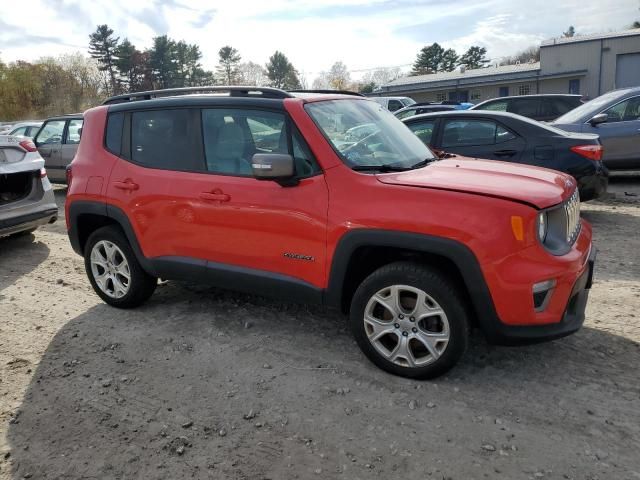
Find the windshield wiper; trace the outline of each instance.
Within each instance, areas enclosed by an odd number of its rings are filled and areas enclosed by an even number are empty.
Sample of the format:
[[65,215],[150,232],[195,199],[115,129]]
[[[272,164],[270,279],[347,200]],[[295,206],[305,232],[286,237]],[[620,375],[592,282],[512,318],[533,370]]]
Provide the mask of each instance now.
[[409,169],[415,169],[420,168],[429,164],[437,160],[436,158],[428,158],[415,164],[408,168]]
[[411,169],[411,167],[404,167],[392,164],[382,164],[380,165],[357,165],[352,167],[352,170],[357,171],[369,171],[390,172],[398,172],[405,171]]

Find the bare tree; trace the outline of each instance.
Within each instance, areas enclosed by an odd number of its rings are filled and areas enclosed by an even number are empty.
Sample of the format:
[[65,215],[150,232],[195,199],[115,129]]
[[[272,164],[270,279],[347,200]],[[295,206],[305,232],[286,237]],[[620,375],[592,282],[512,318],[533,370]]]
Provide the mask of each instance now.
[[249,61],[240,64],[238,68],[240,77],[240,83],[244,85],[255,86],[264,86],[268,84],[269,80],[266,69],[259,64]]

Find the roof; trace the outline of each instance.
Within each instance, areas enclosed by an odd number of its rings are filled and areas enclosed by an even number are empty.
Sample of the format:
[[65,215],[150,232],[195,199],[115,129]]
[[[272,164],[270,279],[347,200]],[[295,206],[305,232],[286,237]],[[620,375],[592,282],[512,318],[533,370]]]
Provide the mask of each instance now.
[[431,74],[404,77],[395,80],[384,86],[387,87],[393,87],[405,85],[409,85],[423,83],[429,83],[466,78],[482,77],[525,72],[534,72],[540,70],[540,62],[529,63],[499,66],[493,66],[476,69],[468,69],[463,72],[459,70],[448,72],[442,72]]
[[640,29],[632,29],[628,30],[614,32],[600,33],[581,35],[576,35],[572,37],[561,37],[549,39],[542,42],[541,47],[545,47],[568,44],[590,41],[619,38],[640,35]]

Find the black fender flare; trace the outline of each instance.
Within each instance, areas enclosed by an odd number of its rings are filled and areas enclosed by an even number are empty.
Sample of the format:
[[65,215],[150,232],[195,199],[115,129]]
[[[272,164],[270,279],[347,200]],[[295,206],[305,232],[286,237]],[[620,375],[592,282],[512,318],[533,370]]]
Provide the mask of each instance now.
[[458,269],[465,285],[480,325],[486,330],[485,326],[499,322],[492,298],[479,263],[474,253],[465,245],[458,241],[446,238],[424,234],[374,229],[357,229],[348,232],[341,237],[336,247],[331,264],[328,287],[325,293],[325,303],[339,308],[342,304],[343,290],[350,260],[356,250],[362,247],[383,247],[396,248],[441,256],[451,261]]

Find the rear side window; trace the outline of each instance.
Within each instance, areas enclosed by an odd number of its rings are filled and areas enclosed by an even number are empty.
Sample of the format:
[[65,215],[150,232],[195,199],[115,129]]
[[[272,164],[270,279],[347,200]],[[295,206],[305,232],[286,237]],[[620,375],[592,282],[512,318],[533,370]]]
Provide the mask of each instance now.
[[107,150],[118,156],[122,154],[122,139],[124,120],[124,113],[120,112],[121,113],[109,114],[105,136],[105,145]]
[[197,110],[181,109],[173,109],[169,110],[154,110],[135,112],[131,115],[131,158],[134,162],[153,168],[173,170],[194,171],[203,170],[204,165],[201,146]]
[[508,110],[509,112],[530,118],[538,116],[539,104],[539,100],[535,99],[515,99],[511,101]]
[[425,145],[429,145],[431,143],[435,121],[425,121],[421,122],[415,122],[408,125],[410,129]]
[[492,121],[484,120],[449,120],[445,122],[442,146],[447,147],[477,146],[501,143],[516,138],[514,134]]
[[69,121],[67,128],[67,134],[65,142],[67,144],[79,144],[81,131],[83,124],[83,119],[75,119]]
[[482,110],[497,111],[507,111],[507,101],[505,100],[503,101],[498,101],[489,103],[481,107]]

